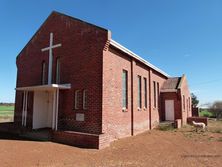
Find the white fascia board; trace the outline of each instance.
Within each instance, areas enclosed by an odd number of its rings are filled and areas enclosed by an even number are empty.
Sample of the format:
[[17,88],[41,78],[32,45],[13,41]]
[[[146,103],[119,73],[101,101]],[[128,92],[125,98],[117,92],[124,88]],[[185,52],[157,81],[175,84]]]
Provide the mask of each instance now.
[[54,88],[63,89],[71,89],[71,84],[52,84],[52,85]]
[[154,70],[160,73],[168,78],[171,76],[169,75],[157,67],[145,60],[130,50],[126,48],[117,42],[112,39],[111,38],[110,43],[111,45],[119,49],[125,53],[131,56],[137,60],[138,60]]
[[67,89],[71,89],[71,84],[51,84],[49,85],[39,85],[35,86],[21,87],[15,89],[15,90],[20,91],[52,91],[58,89],[62,90]]

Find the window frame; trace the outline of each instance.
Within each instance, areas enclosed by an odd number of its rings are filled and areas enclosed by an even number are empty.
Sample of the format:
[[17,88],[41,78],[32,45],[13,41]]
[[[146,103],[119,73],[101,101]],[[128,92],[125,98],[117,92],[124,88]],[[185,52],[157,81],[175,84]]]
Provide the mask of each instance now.
[[58,56],[56,59],[56,76],[55,80],[56,84],[59,84],[60,82],[60,67],[61,69],[60,64],[60,59]]
[[[128,107],[128,72],[127,70],[123,70],[122,72],[122,107],[123,111],[127,111]],[[125,77],[124,79],[123,77],[124,75]]]
[[189,110],[189,98],[186,99],[187,113]]
[[153,81],[153,96],[154,100],[153,103],[154,101],[153,105],[154,103],[154,108],[158,107],[157,106],[157,104],[156,99],[157,101],[156,96],[156,81]]
[[88,105],[86,104],[88,104],[87,100],[88,94],[88,90],[84,89],[83,92],[83,110],[87,110],[88,109]]
[[159,107],[159,99],[160,93],[159,82],[156,82],[156,87],[157,91],[156,89],[157,93],[156,92],[157,96],[156,98],[158,98],[156,100],[157,104],[156,105],[158,109]]
[[79,90],[75,90],[75,94],[74,101],[75,99],[74,104],[74,109],[76,110],[80,109],[79,106],[80,106],[79,101],[80,96],[79,98],[80,94],[81,91]]
[[137,89],[138,93],[137,101],[138,105],[137,103],[138,109],[139,111],[142,107],[142,78],[139,74],[137,77],[138,81]]
[[185,106],[186,108],[185,104],[186,106],[185,101],[185,95],[183,95],[183,109],[185,112]]
[[46,84],[46,63],[44,60],[42,63],[41,79],[41,84],[44,85]]
[[147,92],[147,78],[144,77],[144,109],[147,109],[148,107],[148,102],[147,99],[148,101]]
[[191,111],[191,98],[189,96],[189,111]]

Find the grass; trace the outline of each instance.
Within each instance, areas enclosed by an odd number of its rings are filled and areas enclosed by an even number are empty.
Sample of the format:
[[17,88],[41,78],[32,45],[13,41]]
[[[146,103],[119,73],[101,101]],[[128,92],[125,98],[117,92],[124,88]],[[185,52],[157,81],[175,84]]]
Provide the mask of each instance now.
[[208,125],[206,130],[204,131],[200,131],[196,132],[195,128],[193,126],[189,125],[184,126],[180,129],[177,129],[177,131],[183,133],[184,136],[190,139],[192,139],[196,141],[201,141],[205,140],[210,141],[218,141],[222,142],[222,120],[210,119],[208,121]]
[[209,122],[208,128],[208,132],[209,131],[213,133],[217,133],[222,134],[222,120],[216,120],[218,121],[211,120],[207,121]]
[[14,106],[0,106],[0,111],[14,111]]
[[213,117],[214,116],[212,112],[208,112],[210,111],[207,109],[202,109],[200,113],[199,111],[199,116],[206,117]]
[[12,122],[13,121],[14,113],[14,106],[10,106],[2,105],[0,107],[0,123],[3,122]]

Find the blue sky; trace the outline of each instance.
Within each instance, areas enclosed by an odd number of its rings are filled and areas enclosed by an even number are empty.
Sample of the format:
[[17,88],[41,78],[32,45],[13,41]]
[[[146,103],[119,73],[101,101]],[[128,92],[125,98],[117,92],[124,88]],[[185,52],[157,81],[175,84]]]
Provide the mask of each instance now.
[[0,53],[1,57],[0,66],[0,101],[9,102],[13,102],[15,93],[14,89],[16,84],[16,57],[21,50],[50,13],[54,10],[70,15],[106,28],[112,30],[112,38],[163,70],[172,76],[181,76],[184,72],[187,76],[191,91],[197,95],[201,104],[218,100],[222,100],[222,39],[222,1],[198,0],[140,0],[136,1],[122,0],[114,0],[110,1],[96,0],[40,0],[36,1],[32,0],[19,0],[15,1],[5,0],[0,0]]

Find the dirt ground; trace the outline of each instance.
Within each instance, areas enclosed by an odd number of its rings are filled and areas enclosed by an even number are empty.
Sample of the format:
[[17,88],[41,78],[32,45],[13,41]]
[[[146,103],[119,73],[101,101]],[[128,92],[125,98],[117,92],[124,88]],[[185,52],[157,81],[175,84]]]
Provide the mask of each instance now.
[[61,166],[74,167],[114,167],[119,166],[136,167],[145,166],[143,167],[156,166],[187,166],[191,167],[214,166],[221,166],[222,162],[222,131],[218,130],[205,132],[200,132],[196,133],[193,128],[189,127],[189,126],[179,130],[171,130],[167,131],[153,130],[144,133],[133,137],[126,138],[113,142],[110,147],[101,150],[85,149],[48,142],[41,142],[20,140],[16,138],[10,139],[2,139],[7,137],[1,135],[0,146],[0,153],[1,167],[10,166],[27,167],[25,166],[63,167]]

